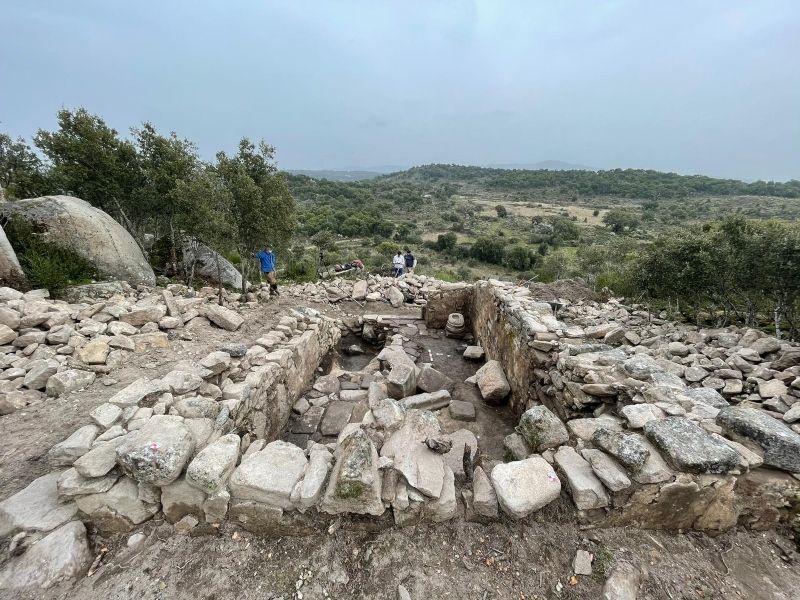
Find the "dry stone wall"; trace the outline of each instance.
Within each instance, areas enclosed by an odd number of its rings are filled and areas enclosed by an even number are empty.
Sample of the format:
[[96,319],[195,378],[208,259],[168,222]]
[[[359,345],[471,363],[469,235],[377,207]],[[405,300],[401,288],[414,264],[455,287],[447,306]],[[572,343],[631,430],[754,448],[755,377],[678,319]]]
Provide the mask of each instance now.
[[539,454],[556,469],[585,522],[654,528],[724,530],[738,524],[765,528],[796,513],[800,495],[800,348],[753,330],[703,330],[666,321],[636,307],[627,307],[613,300],[603,305],[587,302],[563,306],[556,319],[549,304],[537,302],[526,288],[490,281],[476,284],[473,320],[476,338],[490,359],[501,362],[509,379],[511,408],[523,414],[517,432],[506,439],[507,457],[518,461]]

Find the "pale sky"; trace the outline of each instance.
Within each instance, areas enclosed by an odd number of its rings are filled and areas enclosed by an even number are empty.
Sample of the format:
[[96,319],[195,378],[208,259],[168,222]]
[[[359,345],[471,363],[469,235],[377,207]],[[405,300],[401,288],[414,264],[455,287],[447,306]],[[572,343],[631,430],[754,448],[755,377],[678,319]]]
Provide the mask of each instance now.
[[797,0],[587,1],[307,0],[138,0],[0,0],[0,131],[29,136],[39,128],[53,129],[57,109],[84,106],[121,131],[148,119],[163,133],[173,131],[196,142],[208,159],[219,149],[233,150],[242,134],[275,145],[281,168],[303,169],[413,165],[435,162],[481,165],[559,160],[602,168],[643,168],[755,180],[800,178],[800,4]]

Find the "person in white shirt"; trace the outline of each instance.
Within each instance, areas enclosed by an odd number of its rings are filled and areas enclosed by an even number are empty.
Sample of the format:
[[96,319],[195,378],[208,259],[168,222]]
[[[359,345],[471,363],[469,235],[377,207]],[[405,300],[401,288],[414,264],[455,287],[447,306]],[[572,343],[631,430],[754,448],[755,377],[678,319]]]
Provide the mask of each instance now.
[[403,274],[405,266],[405,260],[401,252],[398,250],[397,254],[393,258],[393,264],[394,276],[398,277]]

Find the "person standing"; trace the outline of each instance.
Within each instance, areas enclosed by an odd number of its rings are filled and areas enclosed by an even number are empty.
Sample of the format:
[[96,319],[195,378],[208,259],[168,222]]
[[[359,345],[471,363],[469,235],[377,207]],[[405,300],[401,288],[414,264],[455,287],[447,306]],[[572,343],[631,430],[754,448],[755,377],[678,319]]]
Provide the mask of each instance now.
[[405,260],[400,251],[398,250],[396,255],[394,256],[393,261],[394,276],[398,277],[403,274],[404,269],[405,265]]
[[405,250],[405,255],[404,260],[405,272],[412,274],[414,274],[415,269],[417,262],[415,257],[407,247]]
[[279,296],[275,266],[275,257],[271,245],[267,245],[264,250],[255,253],[251,253],[251,256],[259,259],[262,273],[264,273],[270,287],[270,296]]

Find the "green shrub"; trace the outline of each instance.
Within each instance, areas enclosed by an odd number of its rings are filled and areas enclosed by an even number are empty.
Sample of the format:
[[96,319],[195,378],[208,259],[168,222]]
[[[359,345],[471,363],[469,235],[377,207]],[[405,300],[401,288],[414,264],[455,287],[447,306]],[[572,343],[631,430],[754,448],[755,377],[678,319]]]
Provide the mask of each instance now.
[[89,262],[70,249],[56,246],[46,241],[44,232],[37,232],[32,224],[21,218],[11,218],[5,228],[6,234],[19,259],[22,269],[32,286],[48,289],[53,297],[59,297],[69,285],[79,285],[92,282],[97,276],[95,267]]

